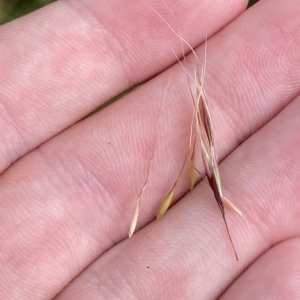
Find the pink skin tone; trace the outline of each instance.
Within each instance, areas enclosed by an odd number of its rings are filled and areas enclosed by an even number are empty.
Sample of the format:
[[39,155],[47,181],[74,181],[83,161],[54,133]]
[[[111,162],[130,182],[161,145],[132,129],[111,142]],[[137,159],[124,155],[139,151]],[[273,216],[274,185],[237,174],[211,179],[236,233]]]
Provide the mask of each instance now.
[[[281,299],[298,299],[300,295],[300,184],[300,117],[300,24],[298,0],[264,0],[245,12],[246,0],[195,1],[129,1],[125,6],[123,1],[70,1],[57,2],[0,28],[0,166],[2,173],[0,180],[0,299]],[[213,120],[224,193],[243,213],[243,218],[227,209],[227,220],[240,260],[236,261],[226,233],[224,224],[213,195],[206,182],[202,181],[188,194],[187,167],[176,192],[175,203],[161,221],[153,221],[159,205],[174,183],[189,145],[189,132],[193,108],[185,72],[178,64],[170,67],[176,60],[172,50],[180,57],[181,46],[178,38],[155,12],[155,10],[196,49],[199,60],[203,62],[205,38],[208,34],[207,67],[205,84]],[[137,231],[130,240],[127,236],[136,198],[144,182],[149,161],[154,150],[149,179],[142,201]],[[88,113],[121,92],[156,75],[157,76],[119,101],[89,118],[79,121]],[[195,66],[195,58],[189,55],[186,68],[192,73]],[[199,153],[196,166],[203,171]],[[164,94],[171,75],[171,83],[164,100]]]

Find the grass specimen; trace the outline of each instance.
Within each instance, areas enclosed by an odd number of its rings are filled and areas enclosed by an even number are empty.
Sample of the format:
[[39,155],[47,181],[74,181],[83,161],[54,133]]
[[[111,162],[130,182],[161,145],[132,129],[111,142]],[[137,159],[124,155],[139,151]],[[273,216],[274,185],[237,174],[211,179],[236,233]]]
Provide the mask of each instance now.
[[[225,204],[239,214],[242,215],[240,211],[229,199],[225,197],[223,193],[220,175],[218,167],[218,160],[215,149],[214,133],[211,115],[208,104],[207,95],[204,88],[204,83],[206,64],[207,40],[205,46],[205,61],[200,75],[199,69],[200,63],[196,54],[192,47],[167,23],[157,11],[155,11],[158,15],[176,35],[180,38],[183,56],[184,65],[175,54],[175,56],[187,74],[187,79],[194,105],[194,110],[191,124],[190,141],[190,145],[189,150],[185,157],[183,164],[177,177],[170,191],[162,202],[157,215],[157,219],[161,219],[164,215],[171,204],[174,197],[177,186],[187,162],[190,164],[189,177],[189,189],[193,190],[196,180],[196,172],[198,172],[208,183],[213,192],[215,198],[222,215],[228,236],[237,261],[239,259],[233,243],[225,216]],[[197,60],[193,78],[192,79],[185,67],[185,57],[183,49],[183,43],[187,45]],[[135,210],[130,229],[129,236],[133,233],[136,225],[139,208],[140,200],[143,194],[147,179],[138,197]],[[203,177],[195,165],[195,155],[198,142],[200,146],[202,161],[204,166],[205,174]],[[195,87],[195,96],[192,91],[191,84],[191,79]]]
[[236,260],[238,260],[237,252],[236,251],[230,234],[225,215],[225,210],[224,203],[225,203],[236,212],[241,215],[241,213],[233,203],[223,195],[220,175],[218,167],[218,161],[217,156],[215,152],[215,148],[213,128],[212,121],[208,105],[207,96],[205,91],[203,87],[204,83],[204,74],[205,68],[203,68],[202,75],[201,77],[199,73],[197,68],[195,74],[196,96],[196,105],[195,109],[196,111],[195,115],[196,121],[196,132],[200,142],[201,154],[207,180],[213,192],[223,218],[228,236],[235,254]]

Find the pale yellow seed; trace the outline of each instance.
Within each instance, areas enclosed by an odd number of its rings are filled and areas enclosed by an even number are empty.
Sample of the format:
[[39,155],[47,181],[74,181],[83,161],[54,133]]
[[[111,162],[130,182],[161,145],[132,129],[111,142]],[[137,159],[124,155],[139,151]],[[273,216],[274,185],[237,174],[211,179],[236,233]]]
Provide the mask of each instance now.
[[173,199],[175,191],[175,185],[173,188],[166,197],[161,205],[157,215],[157,219],[161,219],[164,215],[168,209]]
[[223,195],[223,200],[226,205],[241,216],[242,216],[242,212],[227,198],[224,196]]
[[140,201],[138,200],[136,204],[136,205],[133,216],[130,226],[129,235],[129,237],[133,237],[132,236],[135,231],[137,223],[139,213]]

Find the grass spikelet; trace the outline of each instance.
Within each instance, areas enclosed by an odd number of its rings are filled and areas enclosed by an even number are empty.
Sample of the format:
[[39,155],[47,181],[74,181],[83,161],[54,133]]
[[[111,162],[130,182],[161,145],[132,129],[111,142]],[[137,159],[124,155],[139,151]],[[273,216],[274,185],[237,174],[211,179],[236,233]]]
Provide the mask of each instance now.
[[131,236],[132,238],[132,236],[135,231],[137,223],[139,212],[141,196],[139,196],[136,202],[136,205],[134,211],[133,217],[130,225],[129,234],[128,233],[130,239]]
[[226,197],[223,194],[223,200],[225,204],[226,205],[231,209],[237,213],[241,216],[242,216],[242,212]]
[[173,199],[176,187],[176,185],[174,185],[172,189],[166,197],[162,203],[159,210],[157,215],[157,219],[161,219],[164,215],[169,207]]
[[[204,87],[204,82],[206,66],[207,40],[206,37],[205,50],[205,60],[201,76],[199,73],[199,60],[192,46],[176,32],[158,12],[154,10],[157,14],[180,40],[183,55],[184,65],[174,53],[179,63],[182,67],[187,75],[190,90],[194,105],[194,112],[192,120],[190,139],[190,148],[191,154],[189,178],[190,176],[190,189],[193,189],[195,182],[195,170],[200,174],[195,165],[195,161],[196,143],[193,139],[195,134],[200,142],[201,154],[206,175],[204,176],[211,188],[213,192],[223,218],[228,236],[237,261],[238,257],[230,234],[225,215],[225,209],[224,204],[239,214],[242,215],[241,211],[227,198],[223,194],[220,175],[218,167],[218,160],[216,155],[212,120],[208,105],[207,96]],[[196,87],[196,100],[194,98],[190,82],[190,76],[186,68],[185,58],[185,54],[183,50],[183,43],[186,44],[193,54],[196,59],[196,66],[193,80]],[[180,173],[173,188],[166,198],[164,202],[171,202],[168,196],[171,195],[173,199],[175,185],[176,185],[181,174]],[[194,129],[196,132],[194,135]]]
[[171,190],[163,201],[161,205],[157,214],[157,219],[161,219],[164,215],[170,206],[172,202],[175,192],[177,186],[185,166],[189,152],[188,152],[185,157],[184,161],[177,178]]
[[213,192],[223,218],[228,236],[232,246],[236,259],[238,261],[238,256],[233,243],[229,230],[225,215],[224,203],[227,203],[232,209],[241,214],[241,212],[234,206],[232,202],[227,199],[223,194],[220,175],[218,167],[218,161],[217,156],[215,152],[215,146],[212,121],[208,105],[207,96],[203,87],[204,81],[204,68],[202,71],[202,77],[196,69],[195,75],[196,91],[197,100],[196,98],[196,123],[198,136],[200,140],[202,158],[208,182]]
[[[145,181],[139,193],[137,198],[136,203],[134,210],[133,216],[131,222],[129,232],[129,239],[134,234],[136,227],[138,219],[140,207],[140,203],[146,186],[149,179],[150,174],[150,170],[152,162],[154,155],[154,151],[156,143],[156,139],[155,137],[154,147],[150,161],[148,165],[147,174]],[[171,74],[168,81],[161,105],[164,103],[168,89],[169,88],[172,76],[172,74]]]

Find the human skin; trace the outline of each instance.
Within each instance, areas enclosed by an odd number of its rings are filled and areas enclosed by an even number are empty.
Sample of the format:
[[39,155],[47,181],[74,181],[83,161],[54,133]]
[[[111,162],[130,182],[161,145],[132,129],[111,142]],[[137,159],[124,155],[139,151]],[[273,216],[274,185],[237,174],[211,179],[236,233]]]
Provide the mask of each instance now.
[[[300,117],[300,24],[298,0],[263,0],[245,12],[246,1],[233,0],[203,1],[127,1],[73,1],[57,2],[0,28],[0,166],[2,173],[0,180],[0,299],[281,299],[298,299],[300,295],[300,184]],[[205,86],[213,120],[224,193],[243,213],[242,217],[226,209],[227,222],[240,259],[237,263],[227,236],[222,218],[212,193],[205,181],[200,181],[192,192],[188,193],[187,168],[183,173],[173,205],[162,220],[153,221],[159,205],[175,181],[189,145],[189,135],[193,106],[185,71],[177,62],[172,50],[180,57],[182,53],[179,39],[159,16],[157,12],[195,48],[200,61],[204,58],[204,40],[208,36]],[[127,238],[135,201],[144,182],[151,159],[149,178],[142,201],[137,231],[131,239]],[[87,114],[119,93],[152,77],[155,77],[120,100],[90,117],[80,121]],[[188,56],[187,69],[191,74],[197,65],[194,56]],[[196,166],[203,171],[199,152]]]

